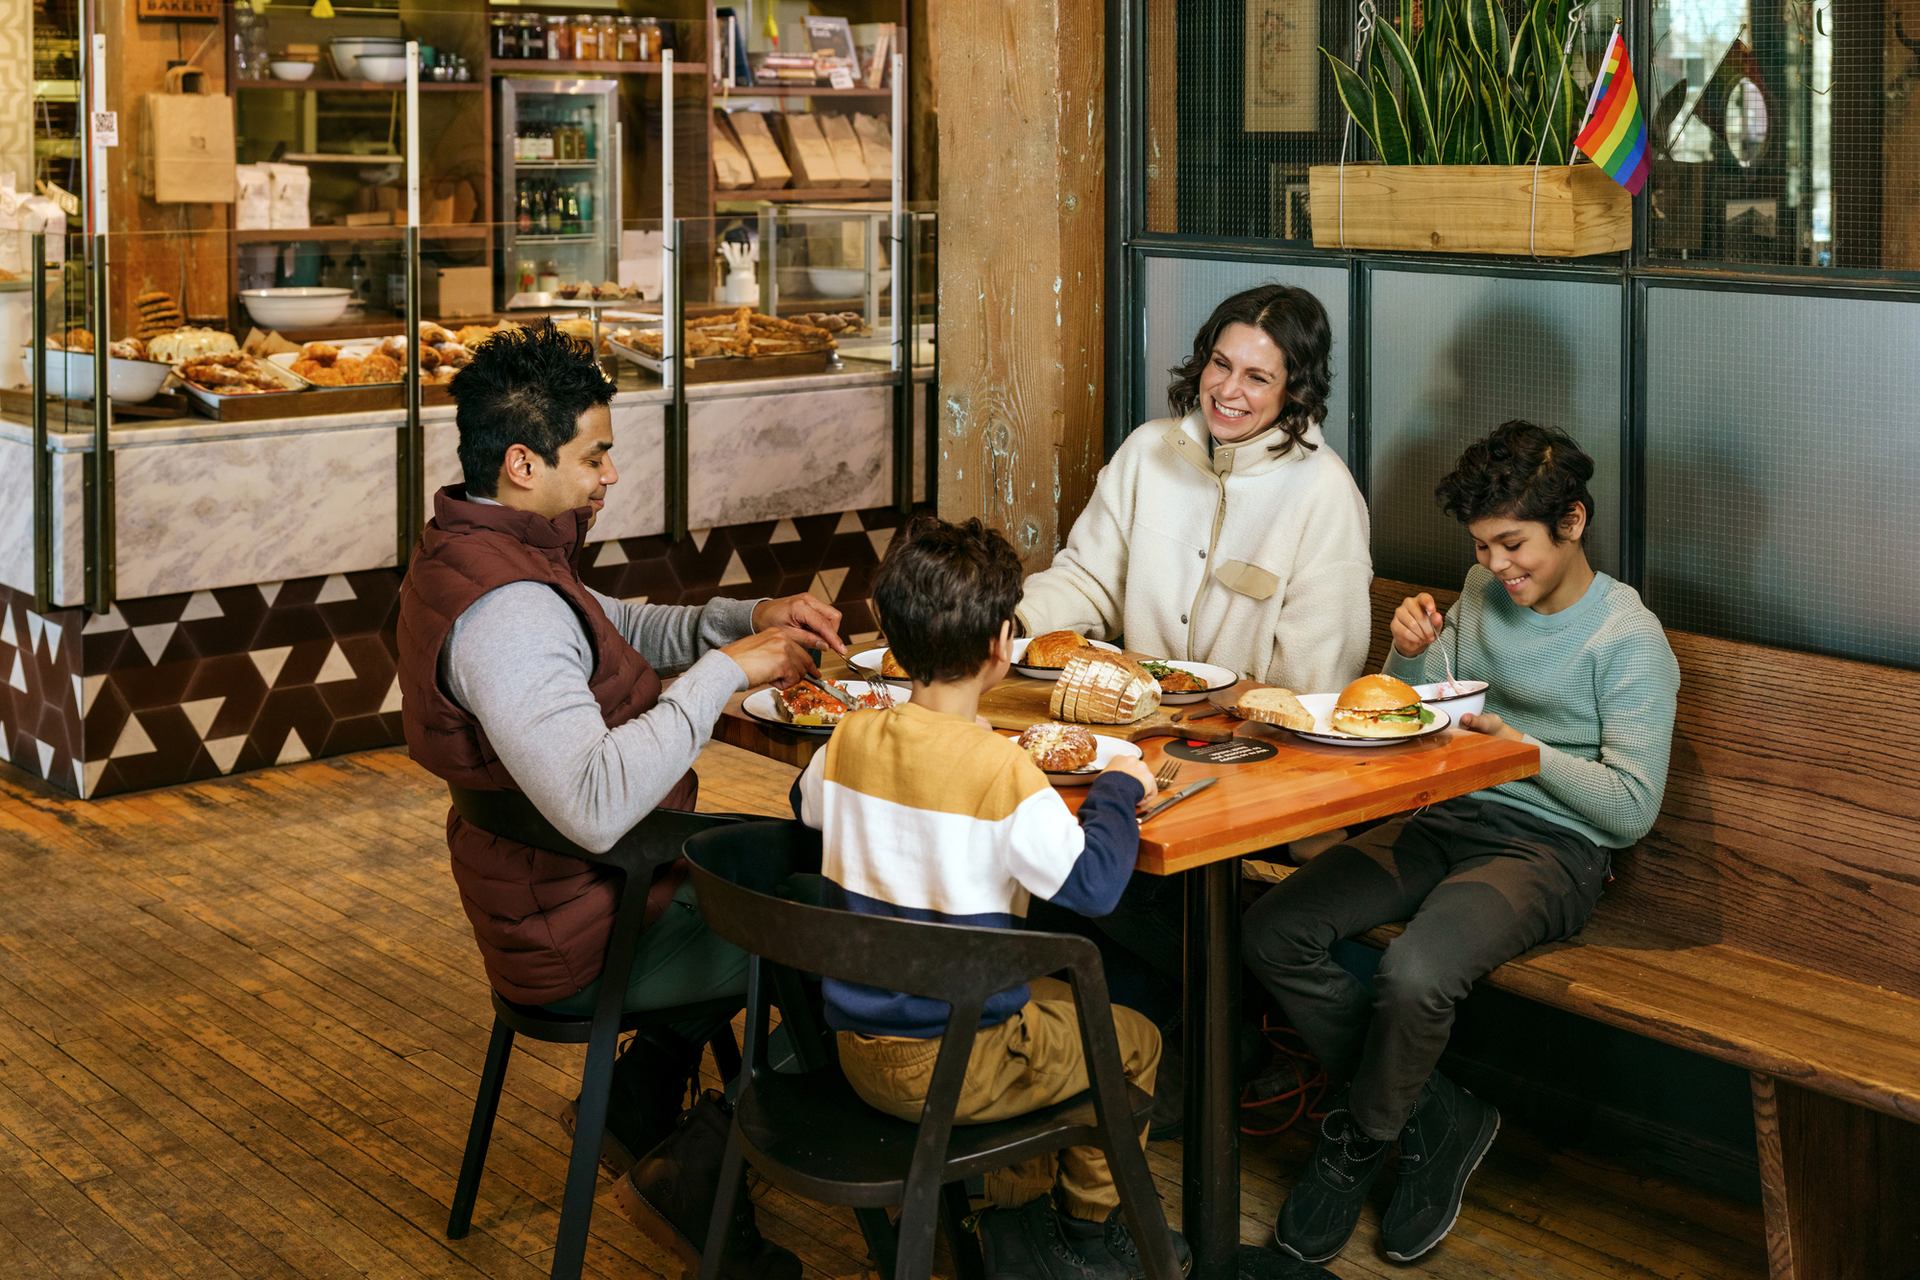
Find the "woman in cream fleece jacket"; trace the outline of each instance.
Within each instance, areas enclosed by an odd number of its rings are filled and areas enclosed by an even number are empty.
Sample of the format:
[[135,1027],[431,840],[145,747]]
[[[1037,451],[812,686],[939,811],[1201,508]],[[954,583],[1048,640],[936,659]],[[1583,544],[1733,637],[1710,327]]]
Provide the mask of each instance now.
[[1193,354],[1176,372],[1168,400],[1183,417],[1149,422],[1134,431],[1100,473],[1093,497],[1050,567],[1028,579],[1017,615],[1027,634],[1070,628],[1147,654],[1215,663],[1246,677],[1306,692],[1338,690],[1362,669],[1369,641],[1371,569],[1367,510],[1348,470],[1322,438],[1331,340],[1325,311],[1311,293],[1271,284],[1237,294],[1222,302],[1196,337]]

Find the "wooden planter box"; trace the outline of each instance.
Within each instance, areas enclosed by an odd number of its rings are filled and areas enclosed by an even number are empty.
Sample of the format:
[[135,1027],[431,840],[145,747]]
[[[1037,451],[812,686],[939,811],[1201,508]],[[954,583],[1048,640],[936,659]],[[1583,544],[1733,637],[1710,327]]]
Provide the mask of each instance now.
[[1532,190],[1535,171],[1531,166],[1391,166],[1366,164],[1345,166],[1343,236],[1341,172],[1337,165],[1312,166],[1309,176],[1313,241],[1316,246],[1451,253],[1532,255],[1565,258],[1624,251],[1632,245],[1631,196],[1595,165],[1540,166],[1537,205]]

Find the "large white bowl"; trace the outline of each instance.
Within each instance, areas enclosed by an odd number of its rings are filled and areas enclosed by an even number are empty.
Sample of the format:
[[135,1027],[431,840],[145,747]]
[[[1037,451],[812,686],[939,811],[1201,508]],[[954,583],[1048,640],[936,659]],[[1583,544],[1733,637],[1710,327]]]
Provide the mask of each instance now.
[[808,280],[814,291],[824,296],[834,298],[851,298],[863,295],[866,287],[866,274],[863,269],[853,268],[807,267]]
[[404,56],[405,41],[389,37],[341,37],[329,42],[329,51],[339,78],[349,80],[363,78],[357,61],[364,53],[382,56]]
[[390,83],[402,81],[406,78],[407,60],[404,55],[391,55],[362,52],[356,60],[360,78],[373,82]]
[[306,328],[334,323],[344,313],[352,297],[351,291],[343,288],[303,287],[273,288],[242,290],[240,295],[243,305],[254,322],[269,329]]
[[315,64],[307,61],[293,60],[270,61],[269,68],[273,78],[283,81],[294,82],[307,80],[314,74]]
[[[146,403],[158,394],[172,370],[170,365],[158,362],[110,357],[108,363],[108,392],[111,400],[124,403]],[[50,350],[47,354],[48,395],[78,401],[92,401],[94,394],[94,356],[90,353]],[[30,351],[26,358],[26,368],[30,377],[32,365]]]
[[1422,701],[1427,706],[1447,711],[1457,723],[1463,715],[1476,715],[1484,711],[1488,682],[1474,680],[1458,680],[1451,691],[1447,691],[1444,683],[1422,684],[1414,686]]

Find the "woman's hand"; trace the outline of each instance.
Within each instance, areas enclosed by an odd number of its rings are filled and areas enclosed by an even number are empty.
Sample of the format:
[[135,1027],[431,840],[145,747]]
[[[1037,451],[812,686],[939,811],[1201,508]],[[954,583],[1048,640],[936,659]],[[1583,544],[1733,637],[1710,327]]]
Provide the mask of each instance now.
[[1416,596],[1404,599],[1394,613],[1390,625],[1394,648],[1402,657],[1417,658],[1438,639],[1445,620],[1434,599],[1429,593],[1422,592]]
[[762,601],[753,611],[752,624],[755,632],[784,627],[790,628],[808,639],[809,647],[826,648],[844,657],[848,648],[838,632],[842,617],[839,611],[808,593]]
[[1524,735],[1518,730],[1506,723],[1502,717],[1494,713],[1482,711],[1463,715],[1460,721],[1462,727],[1475,732],[1510,741],[1519,742],[1524,741]]

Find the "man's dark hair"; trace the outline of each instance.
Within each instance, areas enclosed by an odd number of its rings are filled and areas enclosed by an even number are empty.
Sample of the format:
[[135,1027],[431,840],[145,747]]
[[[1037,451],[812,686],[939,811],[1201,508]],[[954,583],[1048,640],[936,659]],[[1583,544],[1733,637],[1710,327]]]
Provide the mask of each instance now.
[[1436,487],[1435,493],[1444,511],[1465,526],[1485,518],[1503,516],[1546,524],[1553,541],[1561,541],[1560,526],[1578,503],[1586,512],[1583,544],[1593,529],[1595,508],[1589,485],[1595,470],[1594,460],[1564,431],[1518,419],[1506,422],[1484,438],[1467,447],[1455,467]]
[[897,535],[873,581],[873,601],[895,659],[911,678],[924,683],[969,678],[989,660],[991,643],[1011,618],[1021,596],[1021,561],[1006,538],[974,517],[959,525],[921,516],[908,524]]
[[580,417],[591,407],[610,403],[613,391],[588,345],[543,321],[537,325],[503,331],[475,348],[471,362],[457,373],[448,388],[457,406],[458,449],[467,495],[494,498],[498,477],[507,449],[518,442],[537,454],[550,466],[557,465],[559,450],[577,435]]
[[1298,444],[1309,450],[1318,447],[1303,441],[1309,426],[1325,417],[1331,385],[1331,329],[1325,308],[1311,292],[1295,287],[1269,283],[1223,299],[1196,335],[1190,356],[1171,372],[1173,379],[1167,395],[1171,411],[1184,417],[1198,406],[1200,379],[1224,330],[1237,322],[1263,331],[1280,349],[1286,362],[1287,385],[1277,424],[1284,430],[1283,439],[1270,450],[1282,455]]

